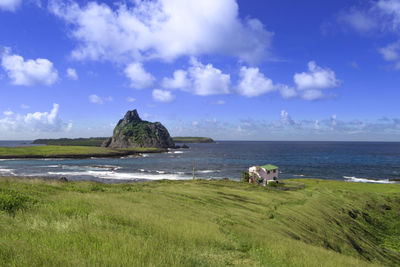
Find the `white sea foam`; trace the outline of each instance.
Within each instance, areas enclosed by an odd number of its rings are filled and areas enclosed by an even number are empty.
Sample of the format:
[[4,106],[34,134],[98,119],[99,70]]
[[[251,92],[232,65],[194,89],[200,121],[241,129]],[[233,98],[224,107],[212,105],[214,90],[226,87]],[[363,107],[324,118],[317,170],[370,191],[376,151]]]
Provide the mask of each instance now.
[[160,174],[165,174],[165,171],[155,171]]
[[347,176],[343,176],[344,179],[349,182],[353,182],[370,183],[378,183],[385,184],[396,183],[393,181],[389,181],[388,179],[380,180],[376,180],[364,178],[351,177]]
[[185,152],[181,151],[169,151],[168,154],[182,154]]
[[11,169],[0,169],[0,174],[8,174],[15,175],[15,173],[13,171],[15,170]]
[[91,176],[103,179],[130,180],[140,179],[157,180],[165,179],[170,180],[178,180],[187,179],[191,178],[180,175],[174,174],[161,174],[139,173],[126,173],[110,171],[95,171],[87,170],[89,171],[71,172],[48,172],[47,175],[74,176]]
[[196,171],[196,173],[216,173],[217,171],[217,173],[221,171],[218,170],[198,170],[200,171]]
[[306,175],[301,174],[299,175],[295,175],[293,176],[300,177],[304,177]]

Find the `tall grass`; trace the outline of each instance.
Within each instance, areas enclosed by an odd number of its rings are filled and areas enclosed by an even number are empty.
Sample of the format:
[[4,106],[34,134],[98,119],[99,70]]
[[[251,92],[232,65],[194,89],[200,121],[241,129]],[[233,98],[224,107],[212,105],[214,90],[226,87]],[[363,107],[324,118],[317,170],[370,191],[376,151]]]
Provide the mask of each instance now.
[[247,266],[376,266],[383,265],[394,266],[400,262],[400,189],[398,185],[369,185],[317,180],[303,180],[307,188],[296,191],[284,191],[266,190],[258,186],[226,181],[164,181],[144,183],[110,185],[87,182],[76,182],[62,183],[54,181],[14,179],[0,179],[0,202],[11,197],[16,204],[11,209],[6,205],[0,204],[0,266],[207,266],[224,266],[228,265]]

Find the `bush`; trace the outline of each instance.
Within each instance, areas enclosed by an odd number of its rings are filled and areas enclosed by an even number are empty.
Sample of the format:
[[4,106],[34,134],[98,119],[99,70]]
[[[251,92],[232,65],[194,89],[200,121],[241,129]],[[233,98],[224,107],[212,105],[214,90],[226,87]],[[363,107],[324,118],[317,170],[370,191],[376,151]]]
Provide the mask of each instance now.
[[1,190],[0,188],[0,210],[5,211],[10,214],[14,214],[17,210],[26,208],[26,207],[29,203],[33,203],[36,201],[35,200],[28,196],[18,192],[10,190]]
[[246,171],[242,171],[242,177],[241,181],[244,182],[248,183],[249,181],[250,176],[248,172]]
[[269,182],[267,185],[267,186],[272,187],[279,187],[284,185],[280,184],[279,183],[274,181],[275,182]]

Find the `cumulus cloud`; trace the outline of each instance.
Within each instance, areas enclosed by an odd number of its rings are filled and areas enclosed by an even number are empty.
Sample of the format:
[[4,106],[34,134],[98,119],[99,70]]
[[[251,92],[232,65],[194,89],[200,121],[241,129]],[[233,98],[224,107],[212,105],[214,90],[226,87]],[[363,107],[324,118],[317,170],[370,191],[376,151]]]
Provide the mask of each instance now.
[[93,94],[89,96],[89,100],[91,103],[98,104],[103,104],[108,101],[113,101],[113,98],[111,96],[107,97],[101,97],[95,94]]
[[335,73],[331,70],[327,68],[322,68],[318,66],[313,60],[308,63],[308,72],[296,73],[294,76],[294,80],[299,90],[316,89],[324,89],[337,87],[341,83],[336,78]]
[[224,74],[221,70],[216,68],[211,64],[204,65],[195,58],[191,58],[190,63],[190,67],[186,70],[178,70],[174,72],[173,78],[164,78],[162,84],[164,88],[171,89],[178,89],[190,92],[196,95],[206,96],[211,95],[226,94],[230,93],[230,86],[231,82],[229,74]]
[[132,97],[127,97],[126,100],[127,102],[131,103],[136,101],[136,99]]
[[293,98],[298,96],[298,93],[295,88],[286,85],[280,84],[279,83],[276,87],[279,91],[282,97],[285,99]]
[[154,91],[153,89],[152,95],[154,100],[160,102],[170,102],[174,100],[175,98],[175,96],[169,91],[157,89],[155,89]]
[[173,78],[164,78],[162,83],[164,88],[177,89],[186,89],[190,87],[191,85],[191,81],[189,81],[188,76],[187,78],[188,74],[187,71],[181,70],[176,70],[173,74]]
[[56,132],[69,131],[72,127],[72,123],[67,123],[61,120],[58,115],[59,111],[59,105],[55,103],[51,111],[49,112],[40,112],[28,113],[25,115],[16,114],[12,112],[5,113],[6,117],[0,119],[0,129],[8,131],[22,131],[26,130],[30,131],[49,132]]
[[22,1],[23,0],[1,0],[0,3],[0,10],[13,11],[14,11],[21,5]]
[[136,62],[128,65],[125,69],[125,75],[130,79],[131,83],[131,87],[138,89],[142,89],[151,87],[154,84],[155,78],[149,73],[144,69],[142,64],[138,62]]
[[238,121],[225,121],[214,118],[205,118],[192,121],[185,121],[179,120],[166,121],[166,124],[171,133],[176,136],[189,136],[195,134],[199,135],[212,133],[214,139],[227,140],[317,140],[325,141],[330,140],[396,140],[400,132],[400,119],[396,118],[385,118],[384,120],[370,121],[363,121],[355,119],[351,120],[341,120],[338,116],[334,115],[324,118],[297,119],[285,110],[281,110],[280,113],[276,113],[275,119],[238,119]]
[[121,62],[132,61],[140,61],[156,58],[167,61],[171,61],[181,56],[197,56],[205,54],[219,54],[232,56],[248,62],[256,62],[268,57],[273,36],[258,19],[253,18],[241,19],[239,15],[239,8],[236,0],[186,0],[127,1],[118,3],[117,8],[113,8],[104,3],[90,2],[83,6],[73,1],[67,2],[52,0],[49,6],[50,11],[63,20],[70,26],[71,36],[80,42],[78,47],[72,52],[72,56],[77,59],[108,60]]
[[74,80],[78,80],[78,78],[79,78],[77,73],[75,69],[72,68],[68,68],[66,72],[66,75],[69,79]]
[[313,60],[308,63],[308,72],[296,73],[294,76],[294,81],[296,85],[298,90],[302,91],[301,94],[302,97],[307,100],[312,100],[319,99],[325,97],[325,96],[321,90],[326,89],[334,88],[340,85],[341,82],[337,79],[335,73],[331,69],[319,67]]
[[58,79],[58,74],[57,70],[53,67],[53,63],[46,59],[39,58],[35,60],[30,59],[25,61],[23,57],[19,55],[11,54],[11,50],[7,47],[1,55],[1,64],[4,69],[14,85],[22,85],[26,86],[35,85],[44,85],[48,86],[54,84]]
[[243,66],[240,70],[239,76],[240,78],[239,83],[237,87],[238,93],[247,97],[255,97],[267,93],[274,91],[277,89],[273,84],[272,80],[264,76],[264,74],[260,72],[258,68],[247,67]]

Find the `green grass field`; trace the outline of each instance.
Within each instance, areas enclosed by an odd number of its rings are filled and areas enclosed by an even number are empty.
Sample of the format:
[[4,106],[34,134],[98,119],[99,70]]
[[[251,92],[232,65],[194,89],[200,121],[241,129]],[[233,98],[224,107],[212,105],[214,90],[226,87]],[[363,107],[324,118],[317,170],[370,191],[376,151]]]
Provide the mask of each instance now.
[[305,189],[294,191],[277,191],[243,183],[227,181],[166,181],[110,185],[88,182],[65,182],[3,178],[0,181],[0,266],[230,266],[397,266],[400,262],[400,188],[398,184],[388,185],[362,184],[317,180],[300,180],[307,185]]
[[102,144],[107,138],[105,137],[92,137],[90,138],[76,138],[72,139],[68,138],[52,139],[37,139],[33,141],[33,144],[42,144],[60,146],[58,145],[69,146],[95,146],[100,147]]
[[130,154],[141,153],[155,152],[161,150],[154,148],[143,148],[121,149],[113,149],[100,147],[80,146],[49,146],[44,146],[16,147],[0,147],[0,158],[8,158],[51,157],[80,157],[103,156],[116,156],[121,155],[121,156]]

